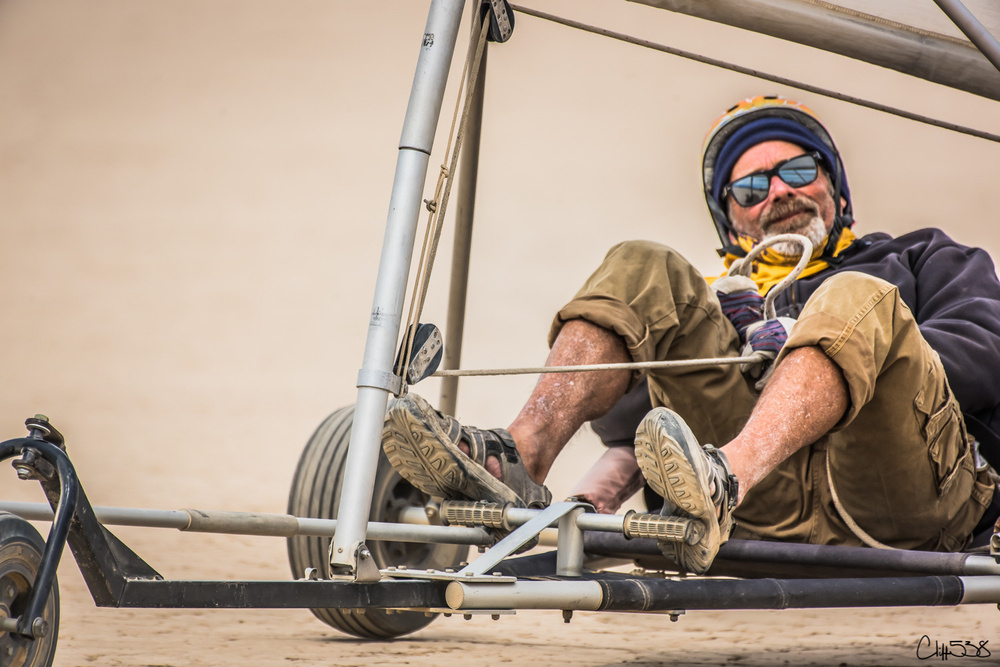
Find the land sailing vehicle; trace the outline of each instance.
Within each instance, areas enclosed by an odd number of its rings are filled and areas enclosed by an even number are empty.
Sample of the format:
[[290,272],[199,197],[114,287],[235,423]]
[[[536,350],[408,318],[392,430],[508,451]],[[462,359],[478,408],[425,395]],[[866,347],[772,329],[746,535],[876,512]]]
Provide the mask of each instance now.
[[[456,153],[447,172],[475,175],[483,94],[482,57],[488,41],[499,45],[512,38],[515,14],[549,17],[499,1],[431,0],[403,130],[363,361],[357,380],[357,403],[335,412],[322,423],[304,449],[292,486],[288,514],[100,509],[91,506],[55,426],[40,414],[26,420],[29,435],[0,442],[0,459],[12,459],[19,478],[39,481],[49,505],[0,504],[0,663],[14,665],[51,665],[58,635],[59,602],[55,571],[67,543],[98,606],[165,608],[308,608],[325,623],[360,638],[393,638],[421,629],[439,614],[502,616],[520,609],[551,609],[570,617],[574,610],[663,612],[674,618],[688,610],[1000,603],[1000,535],[989,535],[977,553],[945,554],[729,541],[708,577],[679,578],[589,570],[587,560],[602,557],[634,561],[657,573],[674,567],[661,554],[656,540],[687,540],[699,527],[688,519],[654,514],[599,515],[572,499],[535,510],[427,498],[396,475],[381,452],[380,440],[387,401],[445,364],[442,411],[454,410],[475,178],[463,178],[457,193],[461,249],[454,254],[446,342],[437,328],[419,321],[424,279],[432,267],[438,229],[429,225],[408,322],[402,316],[428,162],[465,5],[469,5],[475,25],[466,68],[468,94],[457,118]],[[288,538],[292,581],[167,581],[105,527],[116,523]],[[937,1],[981,51],[880,28],[882,38],[897,40],[890,53],[864,51],[868,25],[841,34],[831,49],[1000,101],[1000,44],[958,1]],[[825,12],[800,0],[762,4],[757,15],[740,7],[755,3],[719,2],[712,8],[689,9],[713,20],[744,21],[752,29],[783,38],[801,31],[767,13]],[[427,205],[444,216],[451,187],[449,177]],[[54,521],[45,541],[25,520],[50,518]],[[989,433],[978,433],[983,453],[1000,467]],[[516,555],[537,539],[555,550],[532,556]],[[648,0],[647,4],[682,11],[680,1]],[[469,546],[485,547],[482,555],[466,564]],[[928,59],[909,58],[908,48],[934,54]]]

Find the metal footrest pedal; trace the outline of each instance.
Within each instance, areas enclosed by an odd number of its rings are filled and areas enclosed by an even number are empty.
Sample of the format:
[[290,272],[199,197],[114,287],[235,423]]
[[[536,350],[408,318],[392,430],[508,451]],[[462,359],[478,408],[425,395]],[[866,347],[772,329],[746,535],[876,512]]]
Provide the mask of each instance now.
[[629,538],[641,537],[654,539],[661,542],[684,542],[690,545],[697,543],[704,536],[705,528],[701,521],[693,518],[678,515],[664,516],[657,514],[643,514],[631,513],[626,516],[624,527],[624,535]]
[[479,501],[449,501],[442,503],[441,514],[446,525],[469,527],[483,527],[507,530],[511,528],[506,519],[505,514],[508,505]]

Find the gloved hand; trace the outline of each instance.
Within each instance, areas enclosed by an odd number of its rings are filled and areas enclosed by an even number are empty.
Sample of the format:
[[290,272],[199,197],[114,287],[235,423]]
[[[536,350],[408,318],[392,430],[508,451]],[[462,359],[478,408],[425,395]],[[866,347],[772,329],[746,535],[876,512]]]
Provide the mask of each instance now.
[[723,313],[731,322],[739,335],[740,344],[744,345],[747,341],[747,330],[750,325],[763,320],[763,309],[764,299],[758,292],[757,286],[750,278],[738,275],[722,277],[713,283]]
[[787,341],[789,333],[796,322],[794,318],[781,317],[774,319],[756,322],[747,328],[747,341],[742,352],[743,357],[756,353],[761,353],[766,359],[742,365],[742,372],[757,381],[756,388],[761,391],[769,379],[773,368],[773,361]]

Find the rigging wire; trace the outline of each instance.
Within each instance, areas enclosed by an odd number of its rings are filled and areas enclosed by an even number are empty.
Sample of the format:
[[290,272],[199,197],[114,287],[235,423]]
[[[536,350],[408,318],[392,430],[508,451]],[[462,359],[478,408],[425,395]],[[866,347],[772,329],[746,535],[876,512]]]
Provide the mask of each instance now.
[[573,28],[691,60],[779,84],[886,113],[907,119],[994,142],[1000,143],[999,135],[936,119],[809,84],[782,77],[643,39],[569,19],[526,7],[512,4],[512,9],[524,14]]
[[[425,200],[429,215],[411,300],[403,344],[402,368],[399,372],[400,377],[406,378],[412,358],[414,339],[427,294],[430,278],[437,252],[457,163],[466,132],[466,126],[472,102],[471,91],[475,88],[486,43],[489,24],[487,14],[478,30],[471,35],[467,57],[460,84],[445,153],[447,159],[450,153],[450,165],[442,164],[433,200]],[[468,78],[468,92],[462,105],[463,91]],[[463,111],[459,117],[459,108]]]

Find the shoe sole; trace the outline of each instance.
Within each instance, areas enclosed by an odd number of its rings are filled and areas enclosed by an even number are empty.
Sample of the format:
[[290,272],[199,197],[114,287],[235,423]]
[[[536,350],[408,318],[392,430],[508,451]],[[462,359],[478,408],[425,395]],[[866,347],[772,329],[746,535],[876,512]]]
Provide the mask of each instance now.
[[423,398],[411,393],[407,398],[398,402],[388,411],[382,437],[383,448],[390,463],[404,478],[428,495],[444,498],[463,498],[523,506],[523,501],[515,492],[462,452],[445,431],[434,409]]
[[[695,545],[661,542],[661,550],[680,564],[693,572],[702,573],[708,568],[721,542],[721,533],[714,504],[701,480],[707,478],[706,463],[699,444],[690,429],[671,411],[663,407],[652,410],[642,421],[637,431],[635,443],[636,458],[644,477],[652,489],[682,513],[700,520],[705,526],[704,537]],[[698,452],[691,451],[696,447]]]

